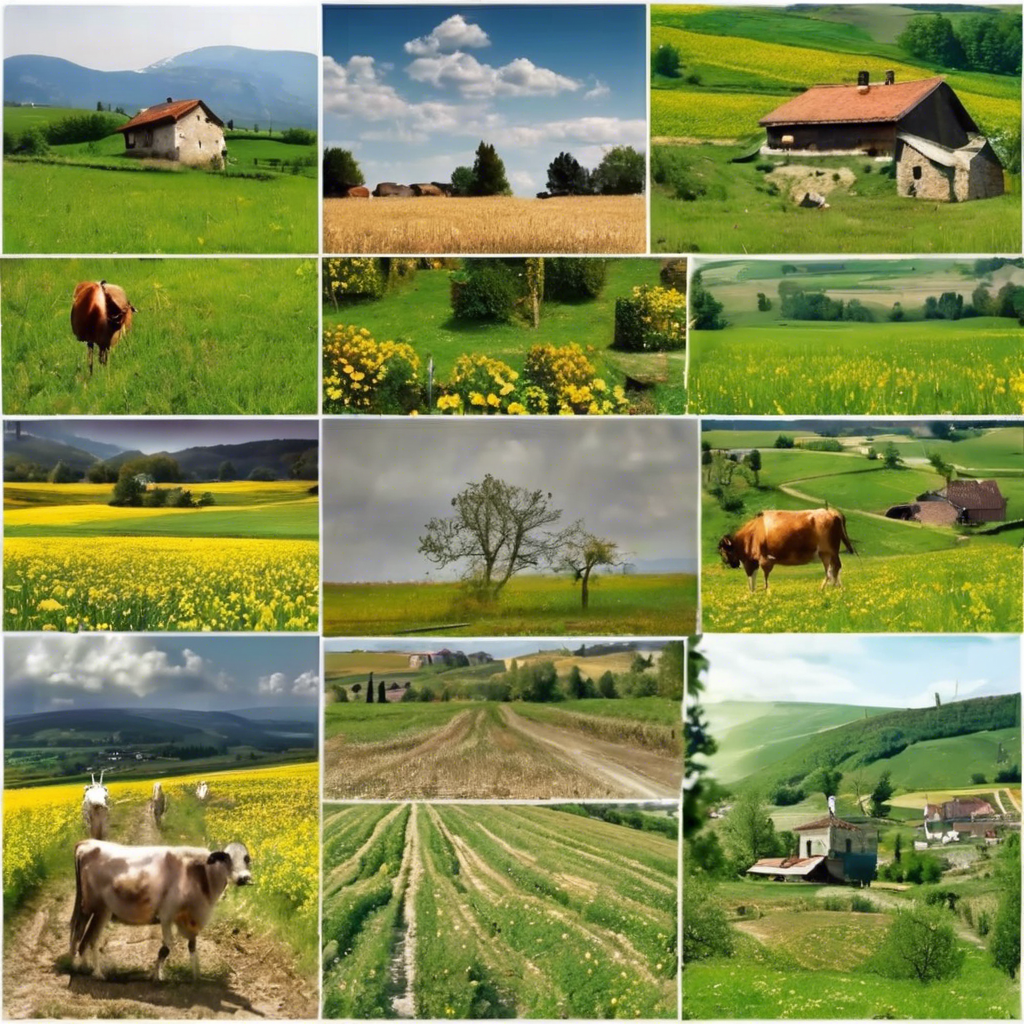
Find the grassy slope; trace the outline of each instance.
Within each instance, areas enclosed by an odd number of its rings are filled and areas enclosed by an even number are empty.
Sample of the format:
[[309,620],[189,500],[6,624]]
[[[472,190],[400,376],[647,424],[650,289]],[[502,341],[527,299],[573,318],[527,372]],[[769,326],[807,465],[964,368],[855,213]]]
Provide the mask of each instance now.
[[629,295],[635,284],[658,284],[660,262],[654,259],[609,260],[607,282],[600,296],[591,302],[574,303],[545,302],[542,307],[540,327],[537,331],[519,324],[493,324],[457,321],[451,316],[449,270],[420,271],[412,282],[377,301],[349,305],[337,310],[329,303],[324,305],[324,329],[351,323],[369,329],[377,341],[390,340],[409,342],[425,364],[432,356],[438,380],[447,380],[459,355],[479,352],[501,360],[521,372],[527,350],[534,345],[579,343],[593,363],[598,376],[610,384],[623,383],[626,368],[636,373],[666,364],[668,379],[655,387],[653,397],[660,411],[674,413],[685,412],[684,353],[635,355],[610,351],[614,333],[615,299]]
[[191,170],[174,173],[117,172],[81,167],[6,161],[3,170],[4,224],[3,244],[5,253],[51,252],[56,253],[108,252],[183,253],[311,253],[317,250],[317,193],[313,179],[287,175],[268,181],[244,179]]
[[603,577],[592,589],[589,612],[581,612],[579,594],[564,577],[516,577],[505,587],[497,611],[465,607],[458,584],[324,584],[324,635],[385,635],[398,631],[414,631],[449,624],[470,623],[445,631],[445,636],[526,635],[593,636],[610,635],[685,635],[695,627],[696,578],[683,574]]
[[[316,413],[318,384],[317,305],[317,267],[310,260],[45,260],[5,260],[0,272],[0,312],[3,322],[3,375],[4,411],[9,414],[278,414]],[[77,282],[102,278],[122,285],[137,310],[132,331],[116,345],[106,368],[97,365],[91,379],[86,368],[86,346],[73,338],[68,321],[72,293]]]
[[515,711],[531,718],[557,725],[561,712],[602,717],[629,719],[669,726],[679,726],[681,717],[681,710],[678,702],[666,698],[647,697],[610,699],[598,698],[564,701],[552,704],[517,703],[513,705]]
[[408,731],[415,731],[440,727],[457,714],[477,705],[457,701],[422,703],[415,702],[403,703],[369,704],[359,698],[361,693],[348,702],[328,704],[325,708],[325,738],[343,734],[347,742],[366,743],[390,740]]

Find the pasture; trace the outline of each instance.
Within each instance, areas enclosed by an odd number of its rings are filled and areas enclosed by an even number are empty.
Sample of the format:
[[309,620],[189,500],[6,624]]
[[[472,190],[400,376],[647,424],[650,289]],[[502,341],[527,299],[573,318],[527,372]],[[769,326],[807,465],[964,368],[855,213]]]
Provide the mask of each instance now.
[[450,271],[443,269],[419,270],[413,279],[386,294],[382,299],[342,305],[340,309],[326,301],[323,310],[323,331],[353,323],[366,328],[377,341],[390,340],[409,343],[424,365],[432,358],[436,381],[448,381],[459,356],[478,353],[500,360],[521,374],[526,354],[533,345],[580,345],[607,387],[626,384],[629,379],[644,383],[644,388],[626,392],[637,411],[652,411],[683,414],[686,410],[685,351],[638,353],[614,350],[616,299],[630,296],[635,285],[659,285],[660,261],[645,259],[615,259],[607,261],[607,279],[601,294],[591,301],[543,301],[540,310],[540,325],[537,330],[519,320],[508,324],[458,319],[452,315]]
[[[933,442],[903,437],[903,450],[919,463],[886,470],[880,460],[868,461],[862,454],[763,449],[760,487],[741,479],[730,490],[741,503],[739,509],[728,513],[706,489],[702,505],[702,626],[705,631],[744,632],[1017,632],[1021,629],[1024,569],[1019,528],[988,537],[963,528],[943,527],[886,519],[883,512],[891,505],[913,500],[920,492],[942,488],[943,482],[914,450],[939,451],[970,475],[985,476],[994,472],[1008,501],[1007,518],[1024,515],[1024,490],[1019,457],[1008,453],[1022,441],[1018,427],[985,431],[968,451],[957,447],[961,442]],[[766,595],[760,570],[757,593],[749,594],[744,570],[726,568],[717,551],[718,540],[764,509],[818,508],[826,505],[843,510],[856,555],[842,552],[844,587],[818,590],[824,574],[821,564],[776,569],[771,576],[771,592]],[[714,431],[704,437],[717,445],[732,445],[730,431]],[[871,443],[883,449],[888,438],[873,437]],[[774,438],[786,429],[764,432]],[[846,440],[864,446],[863,438]]]
[[323,244],[325,253],[352,254],[413,254],[532,253],[626,254],[646,252],[646,198],[642,196],[577,196],[542,200],[522,197],[344,199],[328,198],[324,200]]
[[[316,413],[319,368],[317,335],[318,269],[313,260],[8,260],[0,268],[0,313],[3,323],[3,390],[5,414],[172,414],[179,415]],[[137,309],[131,330],[112,349],[108,365],[88,374],[86,345],[74,338],[69,323],[72,295],[77,282],[102,279],[121,285]]]
[[541,807],[384,804],[324,807],[323,1015],[330,1018],[410,1017],[461,1019],[484,1018],[676,1018],[677,843],[665,837]]
[[695,576],[679,573],[599,577],[591,582],[590,606],[585,613],[580,606],[580,595],[568,577],[536,575],[514,577],[502,591],[496,605],[482,605],[470,598],[458,583],[323,583],[324,636],[420,634],[444,630],[444,636],[600,636],[607,635],[664,636],[689,635],[696,622],[697,585]]
[[192,484],[195,491],[210,491],[216,503],[201,509],[109,507],[111,485],[5,485],[4,540],[4,627],[16,630],[212,630],[217,631],[316,630],[318,619],[318,502],[305,483],[288,481],[277,483]]
[[[10,790],[4,792],[3,868],[6,951],[4,962],[4,1018],[80,1017],[166,1016],[169,997],[182,1016],[225,1016],[244,1008],[263,1017],[314,1017],[316,1013],[316,952],[319,885],[318,768],[316,762],[271,768],[182,775],[161,780],[168,799],[168,812],[157,826],[147,805],[153,782],[109,779],[111,840],[139,844],[202,845],[212,849],[233,839],[245,841],[253,861],[254,886],[226,892],[198,940],[203,979],[194,986],[183,941],[179,939],[167,967],[168,980],[158,985],[149,980],[160,942],[159,930],[112,925],[105,957],[108,972],[105,981],[69,976],[67,925],[75,895],[73,844],[84,836],[81,783]],[[203,805],[193,795],[200,778],[209,782],[211,798]],[[253,961],[263,965],[257,975],[252,972]]]
[[587,699],[545,704],[517,701],[446,700],[431,703],[403,702],[369,704],[355,696],[346,702],[330,703],[325,707],[324,792],[329,799],[548,799],[667,799],[677,797],[682,782],[681,727],[678,702],[663,698]]
[[[864,16],[858,8],[826,13],[760,8],[723,12],[698,6],[653,6],[651,48],[668,43],[680,51],[681,77],[653,76],[651,95],[652,174],[651,251],[672,252],[932,252],[1004,252],[1020,251],[1020,174],[1005,174],[1005,195],[966,204],[937,204],[898,197],[894,180],[881,173],[884,164],[867,157],[799,158],[808,179],[802,190],[826,191],[830,210],[804,209],[795,205],[785,181],[768,165],[782,160],[730,162],[749,153],[764,135],[757,121],[797,93],[816,83],[851,81],[852,72],[862,67],[894,69],[897,83],[923,79],[942,71],[915,62],[893,44],[904,9],[885,7],[895,18]],[[951,71],[945,78],[981,128],[998,146],[1011,153],[1021,114],[1019,76]]]
[[227,253],[315,253],[317,249],[317,181],[301,175],[270,175],[266,180],[229,173],[114,164],[105,156],[106,166],[5,159],[3,169],[3,245],[5,254],[76,253],[214,254]]

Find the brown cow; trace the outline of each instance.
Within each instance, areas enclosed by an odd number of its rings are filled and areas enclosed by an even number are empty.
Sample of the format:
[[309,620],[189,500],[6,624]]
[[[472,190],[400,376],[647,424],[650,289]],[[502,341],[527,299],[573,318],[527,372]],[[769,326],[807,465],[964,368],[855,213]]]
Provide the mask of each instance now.
[[129,301],[125,292],[121,287],[101,281],[79,283],[75,289],[71,314],[71,327],[76,338],[88,345],[88,363],[90,375],[93,371],[93,348],[98,346],[100,365],[106,365],[108,358],[108,352],[131,327],[133,313],[138,311]]
[[751,592],[755,591],[755,575],[759,566],[763,572],[767,592],[769,572],[777,565],[793,566],[808,564],[818,557],[826,570],[821,589],[829,582],[841,588],[840,576],[842,565],[839,552],[842,544],[850,554],[855,553],[847,533],[844,514],[837,510],[820,508],[811,510],[764,510],[732,534],[724,536],[719,542],[718,549],[725,564],[732,568],[743,567],[747,575]]
[[364,186],[354,186],[348,188],[346,191],[346,196],[350,198],[370,198],[370,192],[368,188]]

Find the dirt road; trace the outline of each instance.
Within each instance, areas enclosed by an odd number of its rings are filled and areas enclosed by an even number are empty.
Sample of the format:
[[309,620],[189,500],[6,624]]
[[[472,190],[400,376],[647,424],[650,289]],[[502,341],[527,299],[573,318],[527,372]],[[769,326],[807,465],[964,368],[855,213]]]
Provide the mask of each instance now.
[[[177,937],[161,984],[151,979],[161,941],[159,927],[108,926],[102,961],[107,976],[101,981],[77,966],[70,972],[69,927],[74,901],[74,879],[63,874],[47,881],[33,899],[5,926],[3,975],[3,1015],[5,1019],[34,1018],[316,1018],[318,1011],[317,978],[297,972],[293,951],[261,930],[233,921],[233,900],[239,898],[234,889],[228,889],[197,942],[202,980],[193,983],[185,941]],[[139,810],[118,840],[146,844],[164,841],[154,825],[148,803]]]

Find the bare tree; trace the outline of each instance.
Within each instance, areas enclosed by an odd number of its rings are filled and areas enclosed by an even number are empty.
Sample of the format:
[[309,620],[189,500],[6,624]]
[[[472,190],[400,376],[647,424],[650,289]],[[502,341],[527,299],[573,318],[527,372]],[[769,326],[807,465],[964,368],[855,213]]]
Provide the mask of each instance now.
[[612,566],[622,564],[623,558],[618,551],[618,545],[614,542],[590,533],[583,527],[582,522],[577,522],[564,534],[562,548],[557,563],[558,567],[574,573],[574,583],[580,581],[582,609],[587,610],[589,603],[589,585],[592,571],[600,566]]
[[562,512],[550,506],[552,494],[508,484],[487,473],[482,482],[470,483],[451,500],[455,515],[447,518],[432,518],[426,526],[426,533],[419,538],[419,552],[440,568],[463,560],[468,564],[463,579],[475,583],[483,599],[494,600],[512,576],[527,569],[538,568],[553,562],[559,554],[564,535],[546,530],[560,519]]

